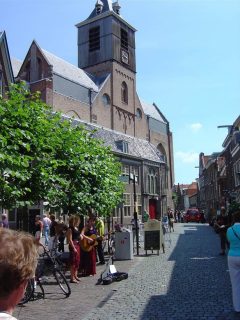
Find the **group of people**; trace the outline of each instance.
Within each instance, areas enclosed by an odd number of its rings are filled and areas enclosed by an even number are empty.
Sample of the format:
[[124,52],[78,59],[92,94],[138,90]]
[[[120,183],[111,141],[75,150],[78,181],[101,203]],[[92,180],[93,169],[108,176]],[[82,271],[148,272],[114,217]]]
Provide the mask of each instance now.
[[55,215],[51,214],[49,219],[47,215],[44,215],[42,221],[40,216],[35,216],[35,239],[39,242],[44,232],[45,246],[48,246],[49,252],[53,251],[64,252],[65,239],[67,240],[70,256],[69,260],[71,279],[71,283],[76,283],[80,282],[79,275],[84,276],[92,276],[96,274],[96,269],[97,257],[100,265],[105,263],[103,248],[104,230],[104,224],[101,218],[91,215],[89,216],[84,227],[80,229],[80,217],[77,215],[70,215],[67,226],[61,218],[57,221]]

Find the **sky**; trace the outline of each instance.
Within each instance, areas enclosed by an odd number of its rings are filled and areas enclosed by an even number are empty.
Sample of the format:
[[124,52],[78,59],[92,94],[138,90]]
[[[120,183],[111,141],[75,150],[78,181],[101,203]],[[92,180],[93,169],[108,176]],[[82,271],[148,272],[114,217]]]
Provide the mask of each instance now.
[[[137,85],[138,94],[142,100],[150,103],[154,102],[169,121],[173,137],[175,177],[175,183],[192,183],[198,176],[199,154],[201,151],[206,155],[222,151],[222,144],[227,134],[227,128],[218,129],[218,125],[231,125],[240,114],[240,0],[118,0],[121,7],[121,17],[136,29]],[[23,60],[30,46],[31,42],[35,39],[42,48],[72,63],[77,65],[77,31],[76,24],[86,19],[94,8],[96,0],[0,0],[0,31],[6,31],[10,55],[18,59]]]

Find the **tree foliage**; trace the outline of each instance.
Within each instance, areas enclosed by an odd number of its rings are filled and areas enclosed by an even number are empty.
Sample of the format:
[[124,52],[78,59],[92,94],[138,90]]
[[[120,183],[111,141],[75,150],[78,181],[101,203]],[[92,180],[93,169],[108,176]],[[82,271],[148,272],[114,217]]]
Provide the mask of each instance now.
[[102,214],[109,214],[121,199],[122,190],[122,184],[119,180],[120,168],[109,148],[104,147],[102,142],[91,137],[91,133],[82,127],[72,125],[71,121],[63,120],[61,114],[52,112],[52,109],[41,101],[38,94],[31,94],[22,84],[12,86],[7,100],[0,98],[0,196],[1,206],[5,208],[19,207],[33,204],[42,200],[48,201],[51,206],[64,209],[64,211],[69,213],[78,211],[85,214],[88,208],[93,208]]

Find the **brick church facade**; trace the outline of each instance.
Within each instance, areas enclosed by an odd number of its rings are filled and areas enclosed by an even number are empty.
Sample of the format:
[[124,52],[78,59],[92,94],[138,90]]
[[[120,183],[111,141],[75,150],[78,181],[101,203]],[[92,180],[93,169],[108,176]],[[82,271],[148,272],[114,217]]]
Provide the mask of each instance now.
[[[53,110],[61,111],[66,117],[74,117],[75,121],[97,129],[98,133],[106,144],[110,146],[122,164],[122,178],[126,185],[123,201],[113,214],[116,219],[121,219],[128,223],[133,215],[134,207],[137,206],[139,217],[143,216],[144,209],[148,211],[153,218],[159,218],[169,207],[173,207],[172,200],[172,187],[174,182],[173,147],[172,135],[168,121],[155,104],[150,104],[141,100],[137,93],[136,78],[136,65],[135,28],[122,18],[118,1],[114,3],[110,0],[98,0],[89,17],[76,25],[78,32],[78,66],[73,65],[41,48],[36,41],[33,41],[22,64],[15,73],[16,79],[26,80],[31,91],[40,91],[42,100],[53,107]],[[133,185],[129,179],[131,172],[137,176],[137,204],[133,200]]]

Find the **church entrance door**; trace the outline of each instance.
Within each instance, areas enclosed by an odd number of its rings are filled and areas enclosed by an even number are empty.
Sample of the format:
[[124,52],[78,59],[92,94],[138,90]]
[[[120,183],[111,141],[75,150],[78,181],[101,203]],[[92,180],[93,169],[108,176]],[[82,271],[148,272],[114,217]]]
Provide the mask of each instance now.
[[153,199],[150,199],[149,202],[149,211],[150,219],[156,219],[157,209],[157,200]]

